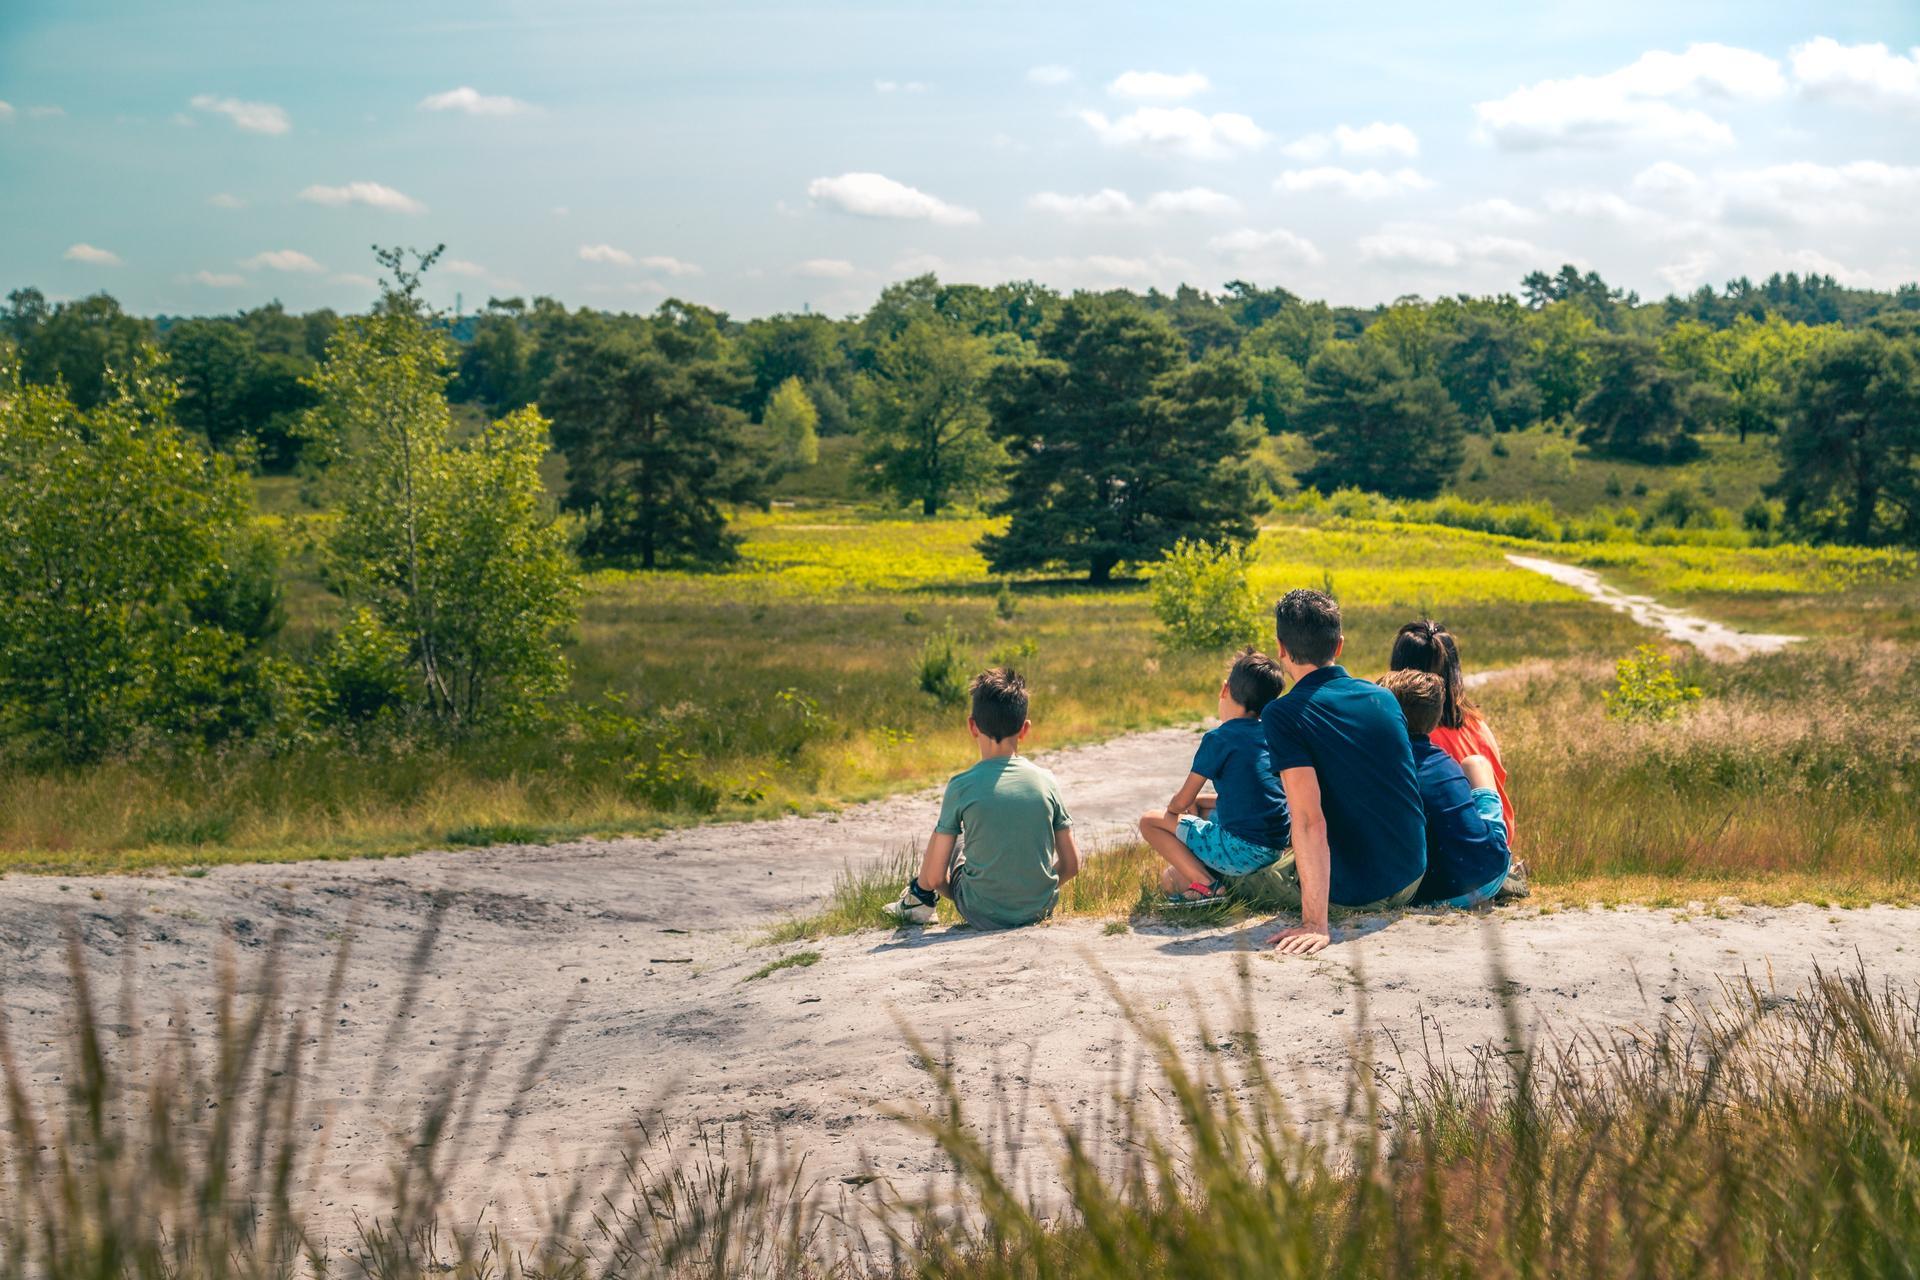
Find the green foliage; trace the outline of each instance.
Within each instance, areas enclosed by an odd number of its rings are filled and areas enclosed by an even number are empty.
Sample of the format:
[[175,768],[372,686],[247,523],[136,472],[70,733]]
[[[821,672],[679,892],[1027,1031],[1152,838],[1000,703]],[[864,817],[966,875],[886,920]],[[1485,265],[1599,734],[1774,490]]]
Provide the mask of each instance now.
[[350,723],[365,723],[408,710],[415,702],[408,640],[387,627],[373,609],[362,606],[338,630],[316,665],[315,673],[321,700],[320,712],[325,718]]
[[770,442],[777,451],[780,463],[789,470],[815,466],[819,460],[819,442],[817,432],[819,414],[801,381],[796,377],[790,377],[776,388],[765,407],[762,423]]
[[1689,388],[1682,378],[1661,362],[1656,344],[1642,338],[1615,335],[1598,344],[1598,374],[1590,391],[1579,401],[1580,442],[1607,456],[1651,463],[1679,463],[1698,457],[1702,449],[1693,431]]
[[147,320],[125,314],[115,299],[105,293],[49,304],[38,289],[26,288],[9,292],[6,309],[0,311],[0,333],[12,341],[20,379],[42,387],[61,383],[77,409],[90,410],[119,393],[115,382],[146,362],[141,349],[151,343],[152,327]]
[[954,625],[950,621],[944,628],[929,635],[923,643],[918,660],[918,686],[922,692],[932,696],[943,707],[959,706],[967,700],[970,678],[969,661]]
[[1609,716],[1626,721],[1665,722],[1677,718],[1687,705],[1702,698],[1703,692],[1698,686],[1685,684],[1673,670],[1671,658],[1652,644],[1638,646],[1634,654],[1616,661],[1616,687],[1601,693]]
[[1572,301],[1556,301],[1529,317],[1525,368],[1538,393],[1538,411],[1541,418],[1551,419],[1574,413],[1596,383],[1594,349],[1600,330],[1588,312]]
[[1837,336],[1821,342],[1810,354],[1793,392],[1780,442],[1781,476],[1770,493],[1783,501],[1785,525],[1797,535],[1818,540],[1843,540],[1855,544],[1920,546],[1920,341],[1891,339],[1873,330]]
[[366,607],[386,632],[406,639],[420,705],[445,725],[525,716],[564,687],[566,671],[558,640],[573,619],[577,585],[565,530],[548,514],[538,468],[547,448],[546,424],[532,408],[518,410],[456,445],[446,395],[446,347],[418,308],[417,273],[402,271],[397,252],[381,256],[397,278],[378,311],[341,326],[312,382],[318,401],[303,427],[327,465],[326,478],[342,516],[326,547],[332,583],[351,601]]
[[1165,319],[1127,300],[1078,295],[1064,303],[1040,335],[1035,359],[1005,361],[987,388],[995,432],[1015,459],[1006,496],[993,510],[1010,518],[1006,533],[983,538],[982,547],[994,572],[1061,566],[1084,569],[1092,583],[1105,583],[1120,564],[1148,562],[1184,537],[1247,537],[1252,533],[1253,477],[1239,461],[1251,449],[1257,434],[1240,419],[1253,388],[1243,365],[1218,355],[1192,363],[1180,337]]
[[1009,579],[1001,578],[994,599],[996,616],[1003,622],[1011,622],[1018,614],[1019,604]]
[[584,551],[653,568],[673,560],[724,561],[733,558],[735,540],[728,535],[721,503],[761,501],[770,467],[745,430],[746,416],[732,404],[747,388],[738,358],[712,312],[670,302],[648,321],[602,318],[568,340],[556,369],[542,391],[541,404],[553,417],[554,441],[569,461],[566,506],[585,515]]
[[1355,485],[1397,497],[1426,497],[1434,495],[1458,469],[1464,453],[1462,418],[1436,376],[1412,373],[1392,342],[1371,338],[1358,343],[1337,343],[1326,346],[1307,368],[1305,402],[1298,419],[1317,455],[1314,464],[1301,475],[1303,482],[1326,490]]
[[990,343],[937,316],[917,312],[904,317],[897,330],[880,338],[871,349],[870,368],[855,383],[854,408],[867,444],[865,458],[871,485],[903,503],[917,503],[923,515],[932,516],[954,501],[976,498],[996,487],[1006,462],[1005,451],[988,432],[988,416],[982,392],[996,360]]
[[1242,546],[1227,541],[1216,544],[1184,539],[1168,550],[1154,568],[1151,581],[1153,610],[1173,647],[1188,649],[1217,649],[1253,642],[1262,632],[1261,610],[1248,581],[1246,552]]
[[186,742],[220,739],[256,725],[268,712],[274,670],[260,659],[259,647],[280,625],[276,548],[252,527],[248,486],[229,461],[199,446],[172,421],[175,387],[162,375],[158,354],[143,347],[128,368],[109,372],[97,405],[78,410],[57,387],[24,385],[12,370],[0,384],[0,723],[50,753],[71,760],[91,760],[129,743],[143,729]]

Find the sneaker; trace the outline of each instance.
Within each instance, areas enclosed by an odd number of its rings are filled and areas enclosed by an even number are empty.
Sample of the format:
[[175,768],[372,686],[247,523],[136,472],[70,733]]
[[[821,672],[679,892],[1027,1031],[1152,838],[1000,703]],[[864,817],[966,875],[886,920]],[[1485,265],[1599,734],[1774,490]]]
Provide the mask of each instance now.
[[903,924],[925,925],[933,923],[936,918],[936,905],[923,901],[910,883],[903,891],[899,899],[882,906],[886,914]]
[[1495,895],[1495,901],[1523,899],[1531,895],[1526,866],[1523,860],[1515,859],[1500,890]]

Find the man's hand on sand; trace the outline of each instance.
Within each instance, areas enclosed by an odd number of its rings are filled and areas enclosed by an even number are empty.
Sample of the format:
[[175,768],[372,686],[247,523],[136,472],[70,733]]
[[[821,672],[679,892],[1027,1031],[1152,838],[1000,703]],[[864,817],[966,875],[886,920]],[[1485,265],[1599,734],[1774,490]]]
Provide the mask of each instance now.
[[1298,955],[1312,955],[1330,945],[1330,936],[1324,928],[1314,929],[1303,927],[1293,927],[1282,931],[1270,937],[1267,942],[1280,953]]

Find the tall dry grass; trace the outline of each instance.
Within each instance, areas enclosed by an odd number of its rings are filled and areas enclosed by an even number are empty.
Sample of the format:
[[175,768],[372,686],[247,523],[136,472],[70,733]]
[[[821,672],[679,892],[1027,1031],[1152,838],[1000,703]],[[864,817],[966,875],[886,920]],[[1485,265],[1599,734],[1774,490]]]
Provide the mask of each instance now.
[[[1531,1043],[1509,996],[1506,1043],[1463,1057],[1414,1055],[1413,1085],[1387,1095],[1357,1040],[1346,1106],[1333,1125],[1305,1126],[1252,1031],[1202,1035],[1212,1052],[1185,1058],[1167,1029],[1114,992],[1144,1047],[1145,1062],[1109,1103],[1121,1137],[1063,1112],[1018,1126],[1051,1175],[1036,1182],[1003,1145],[1011,1099],[982,1121],[964,1108],[950,1063],[916,1041],[932,1080],[925,1104],[901,1109],[952,1171],[919,1192],[883,1194],[870,1210],[835,1205],[795,1164],[710,1140],[682,1146],[639,1135],[610,1180],[577,1180],[509,1239],[444,1197],[453,1171],[519,1139],[512,1120],[482,1122],[464,1085],[491,1068],[537,1074],[541,1064],[452,1063],[395,1149],[386,1216],[330,1241],[313,1230],[315,1166],[324,1160],[328,1104],[306,1084],[328,1047],[324,1028],[287,1015],[273,949],[252,972],[225,971],[210,1050],[118,1040],[75,950],[73,1021],[56,1090],[0,1039],[7,1110],[0,1277],[478,1277],[881,1276],[1024,1277],[1467,1275],[1482,1276],[1882,1276],[1911,1274],[1920,1250],[1920,1009],[1912,992],[1878,984],[1862,972],[1822,974],[1799,992],[1735,986],[1715,1008],[1680,1008],[1648,1028]],[[1251,1027],[1252,986],[1242,981],[1237,1027]]]

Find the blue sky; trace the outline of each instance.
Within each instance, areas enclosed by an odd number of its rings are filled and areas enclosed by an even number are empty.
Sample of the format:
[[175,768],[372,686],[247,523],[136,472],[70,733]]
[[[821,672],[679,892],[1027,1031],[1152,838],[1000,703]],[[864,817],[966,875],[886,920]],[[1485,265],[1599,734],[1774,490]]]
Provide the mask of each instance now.
[[280,298],[291,307],[359,308],[372,296],[370,243],[448,244],[433,290],[441,301],[546,292],[573,304],[646,311],[671,293],[747,315],[801,308],[855,312],[886,282],[929,269],[948,279],[1036,278],[1062,288],[1258,281],[1345,303],[1511,289],[1525,271],[1572,260],[1649,296],[1782,268],[1884,287],[1920,277],[1920,3],[1864,0],[1841,6],[1710,0],[1367,4],[887,3],[513,3],[5,0],[0,25],[0,285],[36,284],[55,298],[108,289],[138,312],[213,313]]

